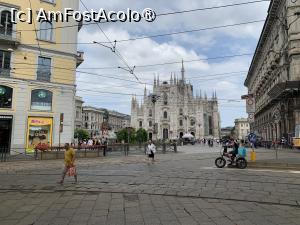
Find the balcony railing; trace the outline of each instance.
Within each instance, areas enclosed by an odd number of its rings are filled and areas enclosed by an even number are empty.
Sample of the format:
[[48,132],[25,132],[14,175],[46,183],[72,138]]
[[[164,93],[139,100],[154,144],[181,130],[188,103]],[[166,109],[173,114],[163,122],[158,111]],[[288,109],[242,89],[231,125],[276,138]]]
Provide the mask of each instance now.
[[15,31],[9,32],[5,30],[0,30],[0,43],[3,44],[11,44],[16,45],[20,44],[21,40],[21,32],[17,32]]
[[77,52],[77,58],[76,56],[77,60],[77,67],[81,65],[84,61],[84,52],[80,51]]
[[0,78],[9,78],[10,76],[10,69],[8,69],[0,68]]

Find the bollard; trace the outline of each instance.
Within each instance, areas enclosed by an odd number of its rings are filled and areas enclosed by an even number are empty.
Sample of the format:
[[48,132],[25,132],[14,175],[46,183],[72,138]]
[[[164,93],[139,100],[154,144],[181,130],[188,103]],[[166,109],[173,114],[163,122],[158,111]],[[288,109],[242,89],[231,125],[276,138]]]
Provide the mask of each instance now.
[[256,153],[253,148],[252,151],[250,153],[250,157],[252,162],[256,161]]

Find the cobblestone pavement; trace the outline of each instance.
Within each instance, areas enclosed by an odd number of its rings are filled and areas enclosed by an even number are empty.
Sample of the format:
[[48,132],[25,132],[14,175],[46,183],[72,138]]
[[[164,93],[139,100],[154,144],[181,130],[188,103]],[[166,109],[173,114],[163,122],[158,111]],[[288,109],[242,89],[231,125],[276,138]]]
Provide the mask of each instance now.
[[157,161],[153,164],[148,164],[144,156],[117,157],[79,160],[77,164],[79,175],[79,184],[72,184],[72,179],[68,178],[63,186],[55,184],[59,179],[62,168],[62,161],[40,161],[4,163],[0,164],[0,224],[37,225],[84,225],[88,224],[127,225],[156,225],[178,224],[229,225],[233,224],[242,225],[295,225],[300,224],[300,176],[298,171],[217,169],[213,164],[219,148],[210,149],[198,146],[181,147],[178,154],[157,155]]

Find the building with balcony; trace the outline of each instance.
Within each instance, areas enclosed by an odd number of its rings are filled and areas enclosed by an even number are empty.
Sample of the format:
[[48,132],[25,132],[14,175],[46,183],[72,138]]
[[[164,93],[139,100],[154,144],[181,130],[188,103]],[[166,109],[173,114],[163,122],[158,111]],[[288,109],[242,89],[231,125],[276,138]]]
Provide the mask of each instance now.
[[[74,132],[76,79],[76,66],[83,62],[82,53],[78,54],[77,47],[78,24],[74,21],[62,22],[41,21],[30,24],[26,22],[22,22],[12,23],[12,8],[25,12],[27,8],[31,8],[34,12],[42,8],[48,11],[62,11],[66,8],[71,8],[78,11],[79,5],[79,0],[31,0],[31,5],[29,1],[17,0],[2,0],[0,3],[0,148],[8,148],[13,153],[26,150],[31,153],[37,144],[42,143],[53,145],[59,145],[59,140],[63,143],[72,141]],[[75,43],[73,44],[62,44],[64,43]]]
[[99,108],[88,106],[84,106],[82,116],[83,114],[82,124],[83,122],[83,128],[87,130],[90,134],[91,137],[96,138],[100,138],[108,134],[108,131],[113,132],[117,132],[123,128],[127,127],[130,123],[130,116],[125,114],[114,111],[108,110],[103,108]]
[[[248,94],[254,97],[255,105],[254,122],[251,123],[251,130],[260,136],[266,141],[273,141],[278,140],[285,136],[290,142],[292,137],[299,136],[300,126],[300,32],[300,1],[278,0],[271,0],[268,15],[255,52],[245,83],[245,85],[248,89]],[[250,118],[253,119],[253,114]]]
[[[143,128],[148,132],[149,139],[177,139],[182,137],[186,133],[191,133],[196,139],[209,138],[219,138],[220,134],[220,125],[218,107],[218,102],[216,94],[215,92],[210,100],[207,98],[206,93],[204,97],[199,92],[195,97],[193,91],[193,85],[186,83],[184,66],[182,62],[181,76],[182,75],[181,79],[177,79],[175,76],[171,75],[170,82],[165,81],[161,83],[159,79],[154,78],[153,93],[149,97],[147,94],[147,90],[145,88],[143,103],[139,104],[135,95],[132,99],[131,114],[131,126],[136,129]],[[153,95],[159,97],[155,105],[152,100]]]

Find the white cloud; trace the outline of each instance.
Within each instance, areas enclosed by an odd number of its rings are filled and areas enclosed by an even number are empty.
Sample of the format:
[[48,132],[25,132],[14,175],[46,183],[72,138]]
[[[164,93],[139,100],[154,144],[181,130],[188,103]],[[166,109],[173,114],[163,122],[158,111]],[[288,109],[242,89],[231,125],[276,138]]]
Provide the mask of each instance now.
[[[154,64],[184,60],[191,60],[217,56],[246,53],[253,52],[263,24],[261,23],[242,26],[176,35],[155,39],[145,39],[136,41],[117,43],[117,49],[131,66],[136,65]],[[266,18],[268,2],[243,6],[212,10],[158,17],[154,23],[143,22],[139,23],[114,23],[100,24],[103,30],[112,41],[132,38],[140,36],[165,33],[244,22]],[[214,6],[242,2],[238,1],[217,0],[207,1],[192,0],[188,1],[182,0],[167,1],[163,0],[151,1],[126,0],[95,1],[84,0],[87,6],[96,10],[102,8],[109,10],[123,10],[129,8],[140,11],[148,7],[152,8],[158,13]],[[135,81],[134,76],[122,69],[112,69],[106,70],[100,69],[86,70],[80,68],[95,67],[116,67],[124,64],[110,49],[97,45],[80,45],[81,49],[85,51],[85,61],[78,70],[88,71],[93,73],[119,77],[130,80]],[[219,97],[239,99],[247,90],[243,85],[245,74],[240,76],[224,76],[206,77],[205,79],[215,78],[214,80],[192,79],[190,83],[194,84],[195,89],[201,89],[209,94],[216,89]],[[226,73],[234,71],[243,71],[248,69],[252,57],[238,57],[221,60],[200,61],[185,64],[186,77],[195,77],[196,75]],[[78,90],[86,89],[105,92],[116,92],[143,95],[144,85],[136,83],[116,80],[87,74],[80,74],[78,79],[85,82],[78,82]],[[82,91],[78,93],[85,98],[86,104],[101,106],[127,113],[130,113],[130,95],[116,95]],[[160,74],[161,80],[168,80],[172,71],[179,76],[181,64],[172,64],[163,66],[136,68],[135,72],[142,81],[152,82],[154,74]],[[79,35],[79,42],[107,41],[96,24],[83,27]],[[234,114],[226,107],[221,107],[222,125],[228,125],[233,124],[234,117],[246,116],[243,107],[245,103],[233,103],[239,107],[233,108]],[[220,102],[220,104],[231,104],[226,102]]]

